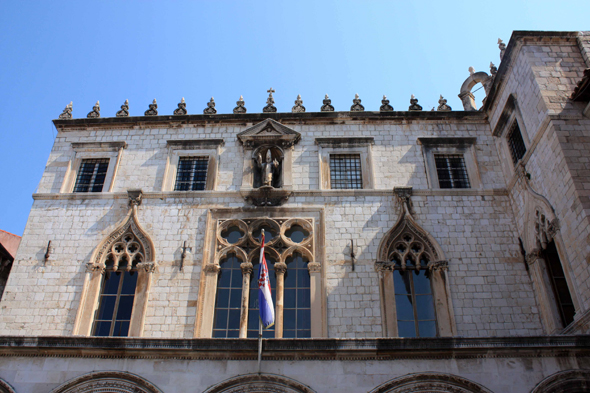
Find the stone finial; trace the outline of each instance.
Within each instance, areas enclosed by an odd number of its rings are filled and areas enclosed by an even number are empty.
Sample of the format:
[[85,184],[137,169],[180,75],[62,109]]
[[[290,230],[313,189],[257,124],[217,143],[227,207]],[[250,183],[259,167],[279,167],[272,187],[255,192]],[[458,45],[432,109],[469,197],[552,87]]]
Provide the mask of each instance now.
[[361,99],[360,99],[358,94],[355,94],[355,98],[353,100],[353,104],[350,109],[350,111],[364,111],[365,109],[363,105],[361,105]]
[[300,95],[298,95],[296,101],[295,99],[295,104],[292,108],[292,112],[295,113],[299,113],[307,111],[305,110],[307,109],[303,106],[303,102]]
[[180,103],[178,103],[178,108],[174,110],[173,114],[176,115],[187,115],[186,104],[184,97],[183,96]]
[[272,113],[277,112],[277,108],[274,106],[275,100],[274,102],[273,93],[276,91],[271,87],[267,92],[269,93],[269,97],[267,99],[266,104],[267,104],[263,109],[263,113]]
[[93,110],[87,114],[87,118],[99,118],[100,116],[100,105],[98,99],[96,103],[93,107]]
[[387,99],[386,95],[383,95],[382,104],[380,107],[380,112],[390,112],[394,110],[394,109],[389,103],[391,102]]
[[490,73],[492,77],[495,77],[497,73],[498,69],[497,68],[493,63],[494,62],[490,62]]
[[331,112],[334,111],[334,107],[331,104],[331,100],[328,95],[327,93],[323,101],[323,104],[321,108],[321,111]]
[[58,118],[61,119],[72,119],[73,101],[71,101],[64,109],[62,113],[60,114]]
[[412,93],[410,101],[409,111],[420,111],[424,108],[418,104],[418,100]]
[[503,41],[502,39],[498,38],[498,46],[500,50],[500,59],[502,60],[506,49],[506,45]]
[[213,97],[212,96],[210,100],[207,104],[207,108],[203,110],[203,113],[206,114],[216,114],[217,112],[217,110],[215,108],[215,102]]
[[470,66],[468,70],[471,76],[472,75],[476,72],[475,71],[474,67]]
[[438,102],[439,104],[437,111],[450,111],[453,109],[448,105],[447,104],[447,100],[442,97],[444,96],[440,95],[440,98]]
[[243,96],[241,95],[239,100],[236,102],[237,106],[233,109],[233,113],[235,114],[246,113],[247,111],[247,109],[245,107],[245,103],[243,99]]
[[117,111],[116,116],[117,117],[128,117],[129,115],[129,104],[127,98],[122,106],[121,104],[121,110]]
[[145,116],[156,116],[158,115],[157,106],[158,108],[157,103],[155,98],[152,103],[153,104],[149,104],[149,109],[146,111],[144,113]]

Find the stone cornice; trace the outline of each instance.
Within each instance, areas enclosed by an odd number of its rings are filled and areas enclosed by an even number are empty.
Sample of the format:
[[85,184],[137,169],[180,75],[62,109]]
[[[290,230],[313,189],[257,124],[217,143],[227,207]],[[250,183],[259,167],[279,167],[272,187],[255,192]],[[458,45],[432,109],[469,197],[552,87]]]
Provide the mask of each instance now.
[[363,111],[361,112],[332,112],[272,113],[223,114],[209,115],[184,115],[117,117],[97,118],[57,119],[53,120],[55,127],[61,131],[70,129],[77,130],[88,128],[101,129],[145,127],[147,128],[156,126],[161,128],[178,127],[189,125],[211,125],[231,123],[247,127],[270,118],[283,124],[305,124],[309,123],[340,124],[344,121],[359,121],[371,123],[385,121],[392,121],[403,122],[415,120],[433,120],[438,121],[445,120],[485,121],[486,115],[480,111],[403,111],[383,112]]
[[[143,192],[142,199],[162,199],[166,198],[187,199],[201,198],[205,199],[224,198],[234,198],[243,199],[241,191],[180,191],[158,192]],[[391,189],[363,189],[361,190],[298,190],[290,191],[292,194],[291,198],[302,197],[345,197],[349,196],[360,197],[364,196],[391,197],[392,193]],[[425,189],[412,191],[412,196],[508,196],[508,191],[502,187],[495,189]],[[37,193],[33,194],[33,200],[77,200],[122,199],[127,198],[127,193],[123,192],[114,192],[112,193],[104,192],[102,193]],[[215,203],[214,199],[210,202]]]
[[[492,357],[529,357],[578,356],[590,356],[590,335],[582,336],[543,336],[521,337],[465,338],[435,338],[413,339],[404,338],[358,339],[264,339],[263,360],[370,360],[419,359],[430,358],[434,359]],[[0,341],[0,356],[116,358],[189,359],[223,359],[228,360],[257,359],[257,339],[169,339],[82,337],[39,337],[1,336]]]

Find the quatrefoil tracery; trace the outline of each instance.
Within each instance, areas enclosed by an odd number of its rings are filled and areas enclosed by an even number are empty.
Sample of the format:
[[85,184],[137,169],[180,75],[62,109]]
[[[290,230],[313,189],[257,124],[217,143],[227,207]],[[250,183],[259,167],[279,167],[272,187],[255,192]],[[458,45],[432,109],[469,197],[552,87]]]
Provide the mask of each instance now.
[[145,258],[145,253],[144,248],[140,242],[131,231],[127,231],[121,238],[114,242],[105,258],[105,267],[109,270],[126,270],[128,271],[136,268],[137,264],[143,262]]

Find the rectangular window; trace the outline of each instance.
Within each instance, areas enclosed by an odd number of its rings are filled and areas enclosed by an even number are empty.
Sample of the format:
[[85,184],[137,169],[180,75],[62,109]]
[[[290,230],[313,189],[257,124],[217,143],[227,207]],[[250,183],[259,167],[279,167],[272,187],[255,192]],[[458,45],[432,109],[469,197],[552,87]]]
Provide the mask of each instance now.
[[395,293],[398,333],[399,337],[436,337],[436,322],[433,297],[430,282],[430,278],[427,270],[421,270],[417,271],[408,269],[407,271],[394,270],[393,274]]
[[362,172],[360,154],[330,154],[330,177],[331,189],[363,189]]
[[109,163],[108,157],[103,159],[86,159],[82,160],[77,176],[74,188],[74,192],[102,192]]
[[208,162],[208,158],[198,157],[181,157],[178,162],[178,166],[175,187],[174,191],[197,191],[206,189]]
[[435,154],[435,162],[440,188],[470,188],[470,184],[463,154]]
[[99,305],[96,316],[94,331],[94,336],[115,336],[126,337],[128,334],[132,311],[137,280],[137,273],[135,270],[129,271],[117,271],[105,271]]
[[507,136],[507,140],[513,162],[515,164],[525,155],[526,151],[526,147],[517,121],[515,119]]

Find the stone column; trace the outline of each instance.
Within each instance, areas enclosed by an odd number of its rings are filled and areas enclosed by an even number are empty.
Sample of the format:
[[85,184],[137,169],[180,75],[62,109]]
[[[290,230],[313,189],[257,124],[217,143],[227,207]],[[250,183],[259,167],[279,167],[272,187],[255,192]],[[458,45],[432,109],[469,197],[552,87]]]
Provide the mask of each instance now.
[[311,337],[322,337],[322,311],[321,282],[321,271],[322,265],[317,262],[308,262],[308,268],[310,275],[310,290],[311,312]]
[[86,271],[82,296],[81,295],[80,304],[74,325],[73,335],[91,336],[92,332],[92,327],[94,320],[94,314],[98,303],[103,276],[105,272],[105,264],[100,264],[88,263],[86,267]]
[[540,249],[536,249],[526,255],[526,261],[528,265],[538,303],[540,310],[542,320],[547,334],[552,334],[556,332],[561,328],[560,316],[553,290],[547,271],[546,261],[541,256]]
[[381,302],[382,333],[383,337],[397,337],[398,335],[396,316],[395,295],[393,281],[393,263],[389,262],[375,262],[375,269],[379,276],[379,286]]
[[241,310],[240,323],[239,338],[247,338],[248,317],[249,301],[250,283],[250,279],[253,269],[253,264],[248,262],[244,262],[240,265],[242,272],[243,277],[242,288],[242,295]]
[[438,333],[440,337],[452,337],[454,334],[454,320],[449,307],[450,298],[450,294],[447,289],[448,288],[446,274],[448,267],[448,261],[443,260],[442,260],[429,264],[431,276],[430,278],[433,295],[433,299],[435,308],[438,328]]
[[286,263],[282,262],[276,262],[274,265],[276,277],[276,298],[275,333],[275,338],[283,338],[283,320],[284,298],[284,275],[287,269]]
[[205,287],[203,303],[203,311],[200,317],[201,324],[200,333],[200,337],[205,338],[211,338],[212,334],[214,318],[215,301],[217,290],[218,277],[220,270],[220,266],[211,262],[210,264],[205,265],[204,269],[205,277]]

